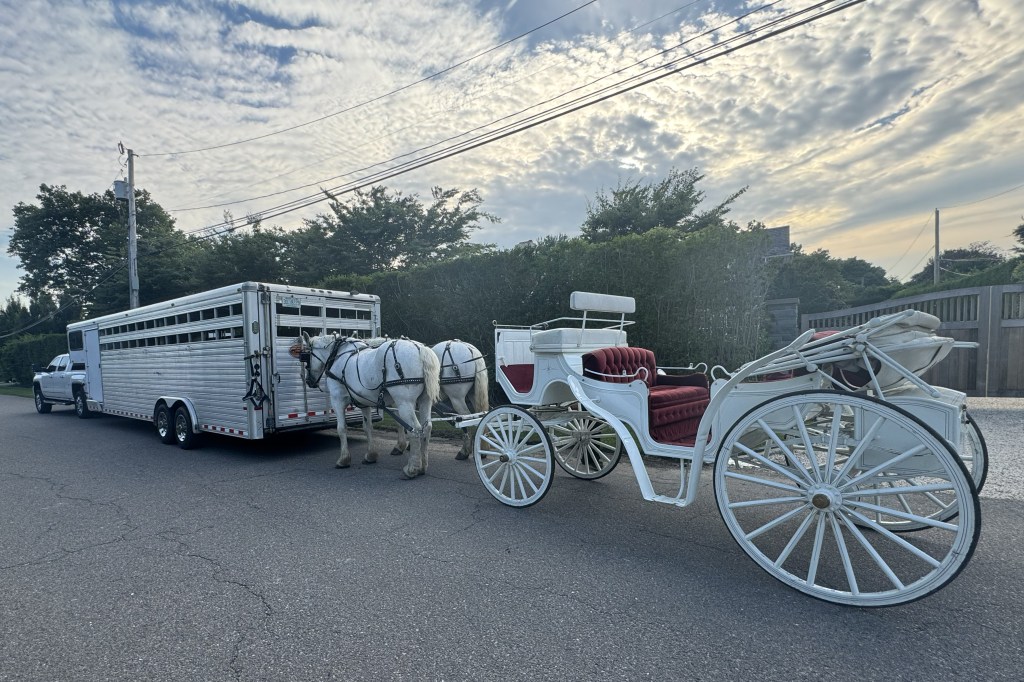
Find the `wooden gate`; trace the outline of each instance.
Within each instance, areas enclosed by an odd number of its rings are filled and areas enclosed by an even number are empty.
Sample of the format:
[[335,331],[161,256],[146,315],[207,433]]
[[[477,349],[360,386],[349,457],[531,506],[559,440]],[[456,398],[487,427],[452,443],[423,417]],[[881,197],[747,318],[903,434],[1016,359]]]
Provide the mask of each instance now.
[[930,383],[963,391],[969,395],[982,396],[1024,397],[1024,284],[1014,284],[951,290],[886,301],[867,306],[811,314],[801,315],[801,329],[843,329],[860,324],[874,317],[907,309],[914,309],[936,315],[942,322],[938,333],[961,341],[979,342],[977,350],[955,349],[948,358],[923,377]]

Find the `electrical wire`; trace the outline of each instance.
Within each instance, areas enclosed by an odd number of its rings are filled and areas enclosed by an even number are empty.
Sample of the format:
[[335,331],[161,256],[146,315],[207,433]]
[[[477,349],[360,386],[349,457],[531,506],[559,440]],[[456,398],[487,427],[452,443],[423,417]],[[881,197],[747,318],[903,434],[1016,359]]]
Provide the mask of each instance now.
[[[650,71],[626,79],[597,93],[606,93],[596,98],[591,94],[538,113],[526,119],[415,159],[338,187],[322,191],[321,195],[312,195],[248,216],[245,225],[293,212],[345,193],[349,193],[505,138],[689,69],[842,11],[864,2],[866,0],[846,0],[826,9],[835,0],[824,0],[799,11],[795,11],[713,45],[653,69],[663,72],[650,77]],[[242,227],[226,221],[185,233],[192,234],[208,230],[210,234],[193,239],[202,240],[222,236],[226,231],[216,232],[217,228],[227,228],[226,233]],[[122,262],[110,274],[80,297],[92,292],[126,265]],[[436,143],[392,159],[396,160],[441,144]],[[784,22],[816,10],[822,10],[789,24]],[[692,57],[701,57],[681,66],[676,66],[681,62]],[[726,47],[706,56],[700,56],[722,46]],[[755,35],[766,28],[773,29],[762,35]],[[728,46],[735,41],[740,41],[738,45]],[[2,334],[1,339],[14,334]]]
[[[401,132],[419,127],[433,120],[455,111],[457,107],[453,106],[437,112],[425,118],[401,128],[390,130],[384,134],[338,153],[329,155],[314,162],[247,185],[233,190],[218,193],[208,197],[206,201],[232,194],[241,189],[249,189],[303,170],[317,166],[382,140],[392,137]],[[342,174],[262,196],[225,203],[168,209],[168,213],[174,213],[213,208],[276,196],[331,181],[347,175]],[[692,0],[690,2],[644,22],[622,31],[615,36],[597,43],[597,47],[608,45],[623,37],[706,0]],[[463,105],[504,90],[510,86],[530,79],[553,68],[556,64],[550,64],[528,74],[507,82],[499,87],[484,92],[464,100]]]
[[887,275],[897,267],[898,265],[917,242],[923,234],[926,229],[932,221],[932,216],[929,216],[920,230],[917,234],[914,239],[897,260],[886,272]]
[[442,70],[378,96],[324,116],[263,135],[227,143],[195,149],[173,152],[166,152],[139,154],[140,157],[150,157],[180,155],[202,152],[248,143],[288,132],[314,124],[354,110],[386,98],[440,76],[472,61],[521,39],[525,37],[597,2],[597,0],[589,0],[575,8],[545,23],[489,48]]
[[[265,220],[308,207],[334,196],[355,191],[513,135],[705,63],[862,3],[865,0],[846,0],[833,7],[826,7],[836,0],[823,0],[800,10],[794,11],[756,27],[642,73],[629,77],[596,92],[581,96],[502,127],[410,160],[347,183],[256,212],[258,217]],[[539,105],[535,105],[498,120],[381,162],[352,171],[348,175],[368,170],[422,152],[522,113]],[[659,71],[658,75],[650,76],[651,71]],[[816,14],[800,17],[817,10]],[[760,36],[756,34],[771,28]]]
[[942,207],[938,207],[942,210],[945,210],[967,206],[985,202],[1003,195],[1011,193],[1024,187],[1024,183],[1023,183],[1006,190],[978,200]]

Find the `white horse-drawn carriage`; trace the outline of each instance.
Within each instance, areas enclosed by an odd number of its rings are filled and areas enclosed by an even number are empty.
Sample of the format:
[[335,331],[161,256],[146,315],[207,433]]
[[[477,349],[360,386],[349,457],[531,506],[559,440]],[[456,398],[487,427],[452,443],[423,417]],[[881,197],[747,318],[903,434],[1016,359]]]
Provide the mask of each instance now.
[[[512,403],[456,423],[477,428],[473,460],[487,492],[507,505],[523,507],[536,503],[549,491],[557,466],[580,479],[596,479],[612,471],[625,449],[644,499],[684,507],[695,501],[704,464],[712,469],[716,504],[731,534],[746,553],[775,578],[816,598],[857,606],[886,606],[914,601],[941,588],[964,568],[978,541],[980,526],[978,493],[988,465],[984,443],[960,392],[928,385],[919,376],[960,344],[935,334],[939,319],[909,309],[838,333],[805,332],[789,345],[732,371],[700,365],[679,368],[659,367],[652,351],[627,345],[626,315],[635,312],[633,298],[574,292],[569,305],[581,315],[528,326],[495,326],[495,376]],[[678,460],[679,485],[668,491],[656,490],[648,468],[666,460]]]

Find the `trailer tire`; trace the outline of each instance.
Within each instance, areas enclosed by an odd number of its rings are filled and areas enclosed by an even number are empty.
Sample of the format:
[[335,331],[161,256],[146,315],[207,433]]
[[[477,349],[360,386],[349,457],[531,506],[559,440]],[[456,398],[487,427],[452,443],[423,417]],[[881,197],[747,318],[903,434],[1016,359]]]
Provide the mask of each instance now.
[[41,392],[38,386],[35,386],[33,391],[34,397],[35,407],[38,413],[42,414],[46,414],[50,413],[52,409],[52,405],[46,402],[45,401]]
[[80,388],[74,391],[74,408],[77,416],[81,419],[88,419],[91,415],[84,391]]
[[187,450],[193,448],[196,443],[196,435],[193,431],[192,421],[188,410],[184,405],[180,405],[174,412],[173,432],[177,443],[183,449]]
[[154,414],[154,423],[158,437],[163,444],[171,444],[175,443],[176,439],[174,424],[171,411],[162,401],[157,407]]

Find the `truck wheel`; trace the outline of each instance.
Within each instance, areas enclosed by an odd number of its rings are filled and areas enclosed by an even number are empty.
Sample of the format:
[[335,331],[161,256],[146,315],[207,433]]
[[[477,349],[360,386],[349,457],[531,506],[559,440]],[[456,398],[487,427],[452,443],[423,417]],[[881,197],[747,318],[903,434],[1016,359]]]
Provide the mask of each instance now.
[[34,386],[34,397],[35,407],[38,413],[43,414],[51,413],[52,405],[44,401],[43,396],[38,386]]
[[174,436],[179,446],[183,449],[190,449],[195,446],[196,436],[193,431],[192,420],[186,407],[182,405],[177,408],[174,414]]
[[160,441],[165,444],[172,444],[176,441],[176,437],[172,420],[171,410],[165,404],[161,403],[156,409],[154,416],[154,422]]
[[87,402],[86,397],[83,390],[80,389],[75,391],[74,396],[74,406],[76,414],[79,418],[84,419],[89,418],[91,414]]

